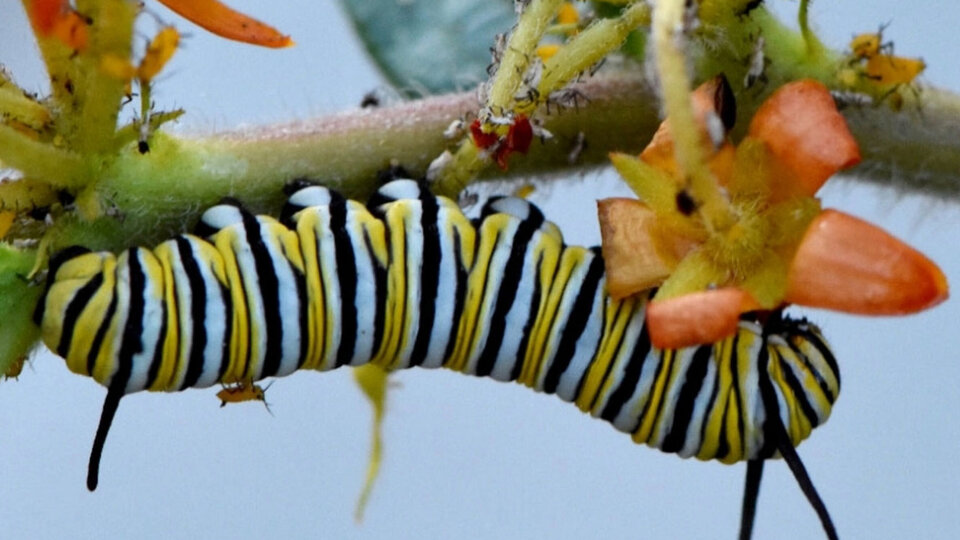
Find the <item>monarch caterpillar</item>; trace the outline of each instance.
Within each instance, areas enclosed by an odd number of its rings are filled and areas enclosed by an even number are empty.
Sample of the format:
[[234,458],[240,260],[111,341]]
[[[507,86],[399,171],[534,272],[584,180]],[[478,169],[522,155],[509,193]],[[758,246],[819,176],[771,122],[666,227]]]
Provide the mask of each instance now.
[[782,453],[831,534],[832,526],[793,449],[827,418],[841,386],[837,364],[816,326],[776,314],[742,321],[735,336],[717,343],[677,350],[653,350],[644,322],[645,296],[614,300],[607,295],[599,249],[565,245],[561,233],[534,205],[515,198],[493,198],[472,223],[451,200],[430,195],[412,180],[398,180],[384,185],[366,206],[318,186],[301,187],[290,198],[279,219],[252,215],[232,201],[206,210],[194,235],[180,235],[150,250],[136,247],[117,255],[71,247],[51,258],[46,291],[35,313],[45,343],[76,373],[90,376],[108,388],[88,470],[87,488],[96,489],[101,451],[121,397],[140,390],[173,391],[221,384],[244,384],[305,369],[322,370],[373,363],[392,370],[415,366],[447,369],[514,382],[557,396],[629,433],[635,441],[686,457],[749,462],[742,528],[749,534],[764,459]]

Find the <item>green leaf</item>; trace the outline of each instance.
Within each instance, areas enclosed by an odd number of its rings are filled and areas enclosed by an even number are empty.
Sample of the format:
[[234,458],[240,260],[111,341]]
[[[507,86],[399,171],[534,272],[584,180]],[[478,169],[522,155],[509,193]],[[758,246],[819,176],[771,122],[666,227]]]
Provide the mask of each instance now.
[[489,48],[493,45],[496,34],[507,31],[514,23],[516,17],[511,0],[340,0],[366,48],[382,72],[395,87],[406,93],[422,90],[431,93],[439,93],[472,87],[487,77],[486,68],[491,59]]
[[14,361],[26,355],[39,336],[39,329],[32,321],[32,314],[42,290],[41,286],[30,284],[25,276],[29,273],[36,255],[34,251],[20,250],[4,243],[0,243],[0,313],[4,319],[0,327],[0,376],[7,371]]

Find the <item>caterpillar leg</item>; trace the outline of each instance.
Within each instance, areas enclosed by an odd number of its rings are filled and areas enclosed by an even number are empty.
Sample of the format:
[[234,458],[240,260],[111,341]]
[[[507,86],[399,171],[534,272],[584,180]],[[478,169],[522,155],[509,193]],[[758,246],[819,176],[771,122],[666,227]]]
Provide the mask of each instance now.
[[739,540],[750,540],[752,533],[754,523],[756,508],[765,459],[756,459],[747,461],[747,467],[741,517],[740,531],[739,536]]

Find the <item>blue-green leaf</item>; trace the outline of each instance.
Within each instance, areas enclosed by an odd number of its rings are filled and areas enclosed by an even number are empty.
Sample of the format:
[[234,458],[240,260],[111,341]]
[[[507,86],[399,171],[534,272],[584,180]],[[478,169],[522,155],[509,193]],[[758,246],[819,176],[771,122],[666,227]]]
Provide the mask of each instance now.
[[486,68],[490,61],[490,49],[497,33],[507,32],[516,20],[512,0],[340,0],[365,46],[383,73],[395,87],[405,93],[417,93],[421,91],[436,93],[470,88],[486,78]]

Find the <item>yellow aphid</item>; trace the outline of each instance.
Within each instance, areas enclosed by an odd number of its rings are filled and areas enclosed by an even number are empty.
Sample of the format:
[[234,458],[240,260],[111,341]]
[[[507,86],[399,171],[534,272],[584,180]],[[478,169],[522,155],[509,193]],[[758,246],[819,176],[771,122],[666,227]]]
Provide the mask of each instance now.
[[900,57],[889,55],[880,55],[869,58],[866,68],[867,76],[878,84],[886,84],[890,85],[911,83],[926,67],[923,59]]
[[850,43],[850,48],[855,58],[859,59],[866,58],[870,58],[879,54],[884,45],[881,44],[882,34],[879,32],[876,33],[866,33],[855,36]]
[[561,46],[558,44],[547,44],[539,46],[536,50],[536,53],[542,62],[545,62],[555,55],[559,50]]
[[522,199],[526,199],[533,194],[537,190],[533,184],[525,184],[514,190],[513,196]]
[[885,54],[889,55],[893,53],[893,42],[883,42],[883,33],[889,23],[880,26],[877,32],[860,34],[855,36],[851,41],[849,45],[855,60],[868,59],[881,54]]
[[137,74],[137,70],[133,64],[126,58],[110,53],[106,53],[100,57],[100,71],[105,74],[113,78],[120,80],[129,81]]
[[221,399],[221,407],[223,407],[228,403],[236,403],[248,401],[262,401],[268,412],[272,413],[270,410],[269,405],[265,400],[265,392],[272,384],[272,382],[263,388],[258,385],[248,381],[235,383],[235,385],[225,386],[221,391],[217,393],[217,398]]
[[[862,67],[865,61],[865,74],[874,84],[889,85],[910,84],[926,67],[922,59],[893,56],[893,42],[883,43],[883,26],[875,33],[867,33],[858,35],[853,38],[850,44],[853,59],[851,63]],[[855,86],[856,81],[849,81],[849,75],[841,72],[841,81],[849,87]]]
[[177,48],[179,43],[179,33],[173,26],[167,26],[162,29],[154,38],[148,46],[144,57],[141,61],[137,71],[137,75],[140,80],[144,82],[148,82],[158,74],[173,55]]
[[580,19],[580,16],[578,11],[572,2],[564,2],[559,9],[556,20],[559,25],[569,24],[573,25],[578,23]]

